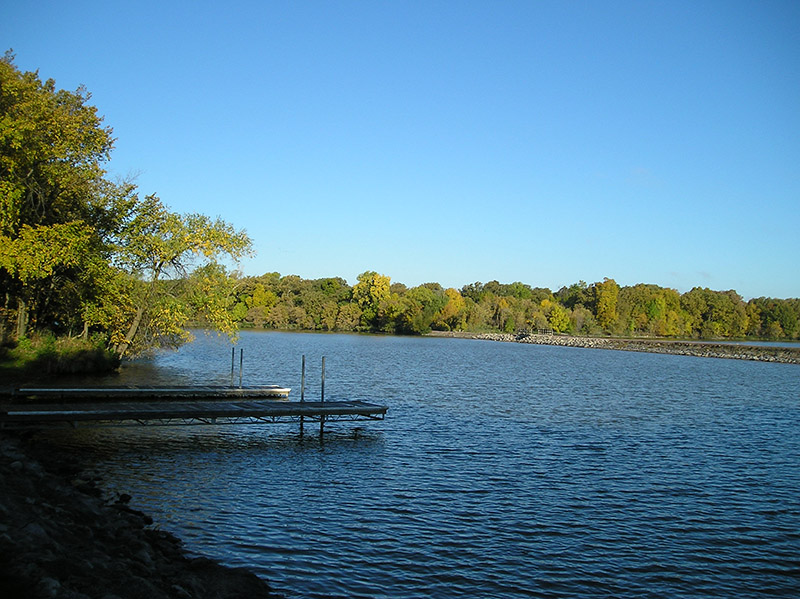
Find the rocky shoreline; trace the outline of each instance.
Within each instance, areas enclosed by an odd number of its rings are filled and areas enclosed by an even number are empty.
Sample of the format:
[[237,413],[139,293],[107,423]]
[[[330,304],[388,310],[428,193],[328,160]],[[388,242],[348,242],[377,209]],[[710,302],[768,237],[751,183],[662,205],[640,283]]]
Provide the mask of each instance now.
[[584,348],[645,352],[702,357],[737,359],[782,363],[800,364],[800,347],[784,347],[745,345],[694,341],[677,341],[658,339],[597,338],[547,334],[522,334],[443,332],[435,331],[429,335],[436,336],[478,339],[505,342],[511,342]]
[[5,599],[174,599],[197,598],[222,599],[273,599],[283,596],[272,591],[267,583],[245,569],[229,568],[207,558],[188,556],[177,538],[153,525],[149,517],[128,507],[129,497],[104,498],[96,477],[82,471],[66,455],[57,456],[23,436],[0,433],[0,595]]

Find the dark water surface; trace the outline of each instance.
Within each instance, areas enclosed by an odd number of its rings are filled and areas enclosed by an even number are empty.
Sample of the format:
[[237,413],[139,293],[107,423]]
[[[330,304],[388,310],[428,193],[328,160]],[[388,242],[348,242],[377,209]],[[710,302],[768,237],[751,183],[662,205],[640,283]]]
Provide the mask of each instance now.
[[[364,424],[356,436],[351,422],[332,425],[323,445],[313,432],[300,439],[297,428],[288,425],[80,430],[51,437],[93,464],[112,489],[133,494],[132,506],[150,513],[162,527],[179,535],[191,551],[254,570],[292,597],[800,597],[800,367],[794,365],[453,339],[266,333],[244,333],[237,346],[244,348],[244,382],[293,386],[292,398],[299,399],[301,354],[308,357],[307,399],[318,397],[321,356],[327,356],[325,399],[366,399],[390,406],[386,421]],[[229,383],[230,344],[203,336],[177,353],[130,366],[114,383],[167,384]]]

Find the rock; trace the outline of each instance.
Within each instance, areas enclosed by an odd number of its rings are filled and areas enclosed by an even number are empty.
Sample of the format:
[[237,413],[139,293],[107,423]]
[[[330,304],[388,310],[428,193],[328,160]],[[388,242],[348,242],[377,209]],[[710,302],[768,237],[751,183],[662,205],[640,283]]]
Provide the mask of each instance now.
[[58,595],[62,585],[55,579],[48,577],[44,577],[39,582],[36,587],[38,593],[45,597],[55,597]]
[[25,525],[20,532],[37,542],[44,544],[47,544],[51,542],[50,537],[45,529],[37,522],[32,522]]
[[179,585],[172,585],[171,590],[175,597],[179,599],[192,599],[192,594],[185,589]]
[[512,342],[569,347],[646,352],[714,358],[739,359],[780,363],[800,364],[800,347],[779,347],[709,342],[643,338],[627,339],[596,337],[583,337],[549,334],[520,334],[516,335],[500,333],[433,332],[432,336],[441,336],[478,339],[505,342]]
[[86,599],[91,596],[106,599],[166,599],[172,597],[195,597],[273,599],[277,597],[266,583],[250,572],[225,567],[210,560],[189,559],[182,549],[180,540],[165,531],[149,528],[152,518],[125,505],[129,501],[123,493],[116,503],[106,503],[100,497],[96,478],[80,472],[70,457],[53,456],[45,448],[23,443],[19,438],[0,433],[0,516],[0,598],[7,599],[35,597],[57,597],[61,599]]

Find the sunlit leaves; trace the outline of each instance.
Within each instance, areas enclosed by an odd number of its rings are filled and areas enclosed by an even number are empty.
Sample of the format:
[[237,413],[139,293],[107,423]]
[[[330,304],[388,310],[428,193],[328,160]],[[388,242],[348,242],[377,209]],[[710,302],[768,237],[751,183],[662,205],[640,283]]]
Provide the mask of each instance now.
[[[620,287],[612,278],[589,285],[582,281],[552,294],[548,289],[517,284],[504,285],[497,282],[469,284],[460,290],[444,289],[434,282],[410,288],[398,282],[388,285],[388,277],[367,270],[350,291],[342,279],[305,280],[295,275],[281,276],[275,273],[242,279],[237,294],[240,305],[251,306],[245,321],[257,327],[349,331],[364,330],[393,333],[420,334],[429,330],[530,332],[551,331],[558,334],[604,334],[680,337],[718,336],[724,338],[744,335],[800,338],[800,300],[777,300],[762,298],[745,302],[733,291],[721,292],[698,288],[682,295],[673,289],[647,284]],[[325,289],[336,289],[337,302],[325,301]],[[607,319],[605,329],[598,322],[598,306]],[[299,306],[308,318],[301,318]],[[362,313],[362,306],[370,312]]]
[[0,61],[0,182],[0,234],[13,236],[23,224],[33,226],[88,218],[85,209],[98,179],[105,174],[101,166],[108,158],[113,142],[110,128],[104,127],[95,107],[88,104],[91,95],[82,87],[74,91],[56,90],[52,79],[42,83],[37,73],[21,73],[13,63],[13,55],[7,53]]
[[617,302],[619,295],[619,286],[613,279],[605,278],[603,282],[595,283],[593,287],[596,316],[596,318],[601,327],[609,329],[614,325],[618,317],[617,308]]
[[[127,332],[118,347],[120,352],[136,351],[138,343],[133,343],[138,335],[148,340],[147,346],[171,345],[183,341],[187,336],[178,333],[192,313],[201,318],[203,322],[229,335],[235,335],[236,324],[231,315],[233,300],[233,282],[216,260],[223,258],[238,259],[251,251],[251,242],[245,231],[238,231],[220,219],[213,220],[200,214],[181,215],[170,211],[156,195],[149,195],[142,199],[134,197],[127,207],[127,212],[116,235],[113,259],[115,266],[139,282],[138,298],[130,304],[135,307],[122,322],[127,323]],[[189,279],[188,290],[172,290],[177,286],[173,281],[187,277],[192,267],[197,268]]]
[[0,236],[0,266],[24,283],[50,276],[60,267],[82,265],[90,260],[90,249],[93,232],[91,228],[81,222],[72,222],[68,223],[33,227],[24,224],[16,238]]
[[377,325],[381,303],[388,301],[390,297],[390,286],[391,282],[389,277],[373,271],[368,271],[358,275],[358,282],[353,288],[353,299],[362,312],[362,321],[366,327],[371,327]]

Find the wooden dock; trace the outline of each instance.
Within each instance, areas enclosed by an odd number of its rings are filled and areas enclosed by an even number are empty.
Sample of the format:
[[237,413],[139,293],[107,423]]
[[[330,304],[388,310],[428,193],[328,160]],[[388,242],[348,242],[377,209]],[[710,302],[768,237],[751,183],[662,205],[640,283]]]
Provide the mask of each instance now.
[[[319,422],[321,435],[325,422],[336,421],[383,420],[388,407],[360,401],[288,401],[278,398],[267,398],[255,388],[194,388],[185,387],[164,389],[150,388],[46,389],[20,389],[15,395],[25,398],[25,403],[11,403],[0,406],[0,428],[38,428],[46,426],[66,426],[70,427],[152,425],[171,426],[192,424],[209,425],[227,424],[300,423],[301,429],[305,421]],[[50,403],[40,403],[44,398]]]

